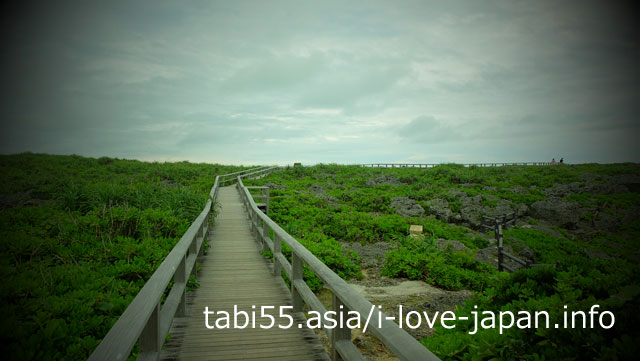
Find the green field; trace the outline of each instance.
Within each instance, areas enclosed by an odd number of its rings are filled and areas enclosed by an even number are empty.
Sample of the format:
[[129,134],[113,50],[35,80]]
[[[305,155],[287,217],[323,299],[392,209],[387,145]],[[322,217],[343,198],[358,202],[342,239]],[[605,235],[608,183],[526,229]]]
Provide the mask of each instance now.
[[[479,311],[495,311],[546,310],[551,316],[551,325],[561,321],[564,304],[571,311],[588,311],[594,303],[614,313],[617,321],[612,329],[508,329],[501,335],[497,329],[481,330],[472,335],[473,323],[459,325],[454,329],[437,328],[433,336],[421,340],[426,346],[444,360],[528,359],[533,360],[629,359],[637,352],[639,310],[640,276],[638,240],[640,228],[640,168],[637,164],[533,166],[471,168],[450,164],[428,169],[383,169],[332,165],[286,168],[259,180],[247,180],[247,184],[272,186],[270,217],[298,239],[344,278],[359,277],[359,257],[350,251],[340,252],[341,245],[358,242],[364,245],[380,242],[392,242],[395,247],[387,252],[380,272],[384,276],[423,280],[432,285],[449,290],[469,289],[474,291],[474,297],[454,309],[458,316],[470,315],[476,304]],[[480,226],[482,214],[497,215],[513,211],[519,212],[518,225],[505,231],[505,243],[513,253],[532,262],[551,266],[520,270],[512,274],[497,271],[495,265],[484,261],[479,255],[492,248],[493,232],[485,233]],[[407,237],[409,224],[423,225],[425,232],[424,238]],[[318,290],[322,285],[309,276],[308,283]],[[453,243],[459,247],[444,246]]]
[[207,164],[177,163],[150,163],[128,160],[33,154],[0,156],[0,240],[0,271],[4,285],[1,289],[2,311],[1,331],[3,344],[11,360],[85,360],[203,208],[216,175],[237,171],[243,167]]
[[[433,335],[420,341],[444,360],[488,360],[492,359],[535,360],[630,359],[638,350],[639,298],[640,168],[637,164],[537,166],[471,168],[450,164],[427,169],[379,169],[332,165],[282,168],[260,180],[245,180],[246,185],[270,185],[271,202],[269,216],[344,279],[362,279],[365,260],[349,246],[391,245],[374,271],[385,277],[421,280],[445,290],[473,290],[473,298],[456,307],[456,315],[470,314],[476,304],[481,311],[548,310],[556,322],[566,304],[570,310],[587,310],[596,303],[616,316],[614,328],[517,330],[482,330],[470,336],[471,324],[450,330],[438,327]],[[2,341],[12,360],[86,359],[205,204],[215,176],[236,171],[243,167],[186,163],[153,163],[105,158],[24,154],[0,156],[0,219],[2,290]],[[498,271],[486,254],[493,254],[493,234],[481,228],[482,215],[496,215],[513,211],[520,214],[516,226],[505,231],[505,242],[511,252],[534,263],[544,263],[552,266],[520,270],[512,274]],[[304,275],[311,288],[319,292],[323,284],[307,270]],[[424,226],[423,237],[407,237],[411,224]]]

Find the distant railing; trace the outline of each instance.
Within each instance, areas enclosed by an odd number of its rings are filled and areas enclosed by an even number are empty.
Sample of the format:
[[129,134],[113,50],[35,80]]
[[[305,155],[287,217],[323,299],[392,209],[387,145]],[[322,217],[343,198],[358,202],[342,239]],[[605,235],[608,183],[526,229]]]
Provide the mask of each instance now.
[[224,186],[227,182],[236,180],[237,176],[242,175],[248,174],[262,170],[271,167],[254,167],[256,168],[247,169],[240,171],[223,175],[221,175],[221,177],[220,186]]
[[[214,184],[209,194],[210,198],[202,211],[143,287],[94,351],[89,357],[90,361],[104,360],[109,361],[127,359],[135,345],[139,341],[140,350],[138,360],[159,360],[161,349],[174,317],[186,315],[186,285],[190,275],[197,275],[197,257],[203,254],[203,244],[208,228],[209,219],[213,205],[217,198],[219,187],[229,180],[235,180],[234,176],[250,174],[265,167],[259,167],[215,177]],[[160,301],[172,279],[173,284],[164,302]]]
[[[368,164],[358,164],[358,166],[366,167],[385,168],[431,168],[436,166],[450,164],[448,163],[381,163],[372,163]],[[514,162],[512,163],[471,163],[459,164],[468,167],[488,167],[505,166],[528,165],[536,166],[547,165],[552,165],[552,162]],[[449,163],[452,164],[458,164],[456,163]]]
[[[291,293],[294,312],[302,312],[302,305],[304,301],[311,310],[324,314],[328,311],[303,280],[303,267],[304,263],[333,292],[332,308],[337,318],[342,316],[346,321],[349,311],[357,311],[362,318],[370,314],[368,331],[377,337],[401,360],[439,360],[435,355],[395,323],[390,320],[367,300],[317,258],[301,244],[267,216],[258,208],[249,190],[242,183],[242,175],[237,178],[237,186],[247,210],[251,223],[251,230],[257,240],[263,245],[263,249],[273,251],[273,273],[279,277],[283,268],[291,283]],[[323,328],[331,342],[331,356],[333,360],[365,360],[362,355],[352,342],[350,328]],[[282,241],[292,249],[291,264],[282,253]],[[254,172],[261,175],[267,175],[271,170]],[[327,320],[322,320],[324,326]]]

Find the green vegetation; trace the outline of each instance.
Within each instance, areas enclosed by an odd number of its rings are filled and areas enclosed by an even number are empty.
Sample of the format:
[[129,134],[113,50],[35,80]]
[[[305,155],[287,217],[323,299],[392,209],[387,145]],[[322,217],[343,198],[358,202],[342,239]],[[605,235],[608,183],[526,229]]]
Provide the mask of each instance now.
[[[639,168],[636,164],[486,167],[478,168],[449,164],[427,169],[382,169],[331,165],[285,168],[259,180],[246,180],[245,185],[271,185],[270,217],[297,239],[331,269],[345,279],[361,278],[361,258],[354,252],[343,249],[343,245],[356,242],[368,246],[380,241],[393,244],[379,270],[383,275],[422,280],[447,290],[473,289],[474,297],[455,309],[458,316],[470,315],[474,311],[549,311],[551,324],[561,321],[563,309],[588,311],[594,303],[616,315],[616,325],[611,329],[507,329],[503,335],[496,329],[481,330],[469,336],[474,324],[458,323],[455,329],[439,328],[422,342],[444,360],[480,360],[501,359],[526,360],[625,359],[637,354],[640,288],[638,240],[640,236]],[[203,207],[215,176],[241,169],[216,165],[180,163],[152,163],[104,158],[23,154],[0,157],[0,235],[1,239],[0,271],[6,284],[0,292],[2,303],[2,339],[12,359],[86,359]],[[506,244],[517,254],[525,251],[533,262],[551,266],[520,270],[512,274],[499,272],[479,256],[492,251],[492,233],[484,233],[478,224],[481,213],[517,209],[521,216],[517,226],[504,232]],[[559,223],[535,206],[551,200],[568,207]],[[322,288],[322,283],[306,268],[303,276],[314,291]],[[423,225],[424,236],[407,237],[409,225]],[[292,251],[283,245],[286,258]]]
[[476,261],[470,252],[457,252],[450,249],[440,250],[436,247],[434,239],[426,239],[422,237],[407,237],[400,242],[400,247],[388,252],[382,274],[391,277],[405,277],[411,279],[422,280],[445,289],[455,290],[462,289],[482,290],[497,277],[497,271],[485,264]]
[[11,360],[79,360],[86,359],[202,209],[216,175],[237,171],[242,168],[207,164],[173,163],[152,163],[106,158],[93,159],[76,156],[59,156],[36,154],[0,156],[0,275],[5,283],[0,292],[2,315],[1,328],[2,342]]
[[[455,329],[436,328],[435,334],[421,341],[444,360],[526,360],[631,359],[638,351],[640,295],[638,238],[640,234],[640,207],[638,195],[640,168],[637,164],[484,167],[480,168],[448,164],[426,169],[386,169],[331,165],[286,168],[260,180],[247,180],[250,185],[272,184],[270,217],[317,254],[323,250],[322,240],[331,239],[332,269],[352,269],[356,259],[346,254],[340,258],[334,242],[370,244],[376,242],[391,242],[397,246],[388,252],[381,273],[388,276],[423,280],[442,289],[474,289],[474,297],[454,310],[458,316],[470,316],[472,311],[549,311],[552,328],[521,330],[513,327],[501,335],[497,329],[481,330],[469,336],[474,324],[459,323]],[[487,264],[476,261],[476,255],[491,243],[492,233],[485,234],[469,213],[496,209],[506,204],[511,209],[523,209],[518,226],[505,231],[505,241],[516,253],[528,251],[532,262],[551,266],[523,269],[511,274],[498,272]],[[617,322],[612,329],[553,328],[553,324],[561,321],[565,304],[569,311],[588,311],[593,304],[614,313]],[[558,199],[576,206],[562,215],[569,218],[571,227],[566,229],[551,216],[533,212],[537,201]],[[392,204],[395,197],[407,197],[426,210],[423,216],[406,217],[398,214]],[[424,237],[406,237],[411,224],[423,225]],[[457,241],[467,249],[456,251],[442,245],[441,239]],[[437,208],[429,202],[435,199],[443,200]]]

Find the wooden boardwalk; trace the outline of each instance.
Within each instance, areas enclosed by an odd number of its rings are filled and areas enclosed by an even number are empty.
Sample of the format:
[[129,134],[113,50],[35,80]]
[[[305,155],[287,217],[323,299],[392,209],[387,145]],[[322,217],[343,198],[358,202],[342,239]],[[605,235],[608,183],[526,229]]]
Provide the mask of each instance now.
[[[220,188],[218,198],[221,207],[208,237],[211,246],[202,260],[202,265],[198,275],[200,287],[189,295],[187,317],[176,317],[172,325],[171,336],[162,353],[163,360],[328,360],[328,356],[313,331],[299,325],[304,318],[301,313],[293,314],[288,310],[284,313],[293,316],[293,326],[282,330],[278,325],[289,325],[289,319],[279,316],[279,306],[292,304],[289,291],[280,278],[273,276],[271,265],[260,253],[258,245],[250,231],[250,224],[239,194],[234,185]],[[243,329],[208,329],[205,325],[205,307],[214,312],[223,310],[229,312],[232,327],[234,306],[250,314],[255,311],[256,327],[249,326]],[[259,324],[268,325],[271,321],[260,317],[261,306],[275,306],[275,310],[268,313],[275,317],[275,325],[269,329],[260,329]],[[218,315],[209,318],[209,325],[214,325]],[[244,319],[240,316],[239,323],[244,323]]]

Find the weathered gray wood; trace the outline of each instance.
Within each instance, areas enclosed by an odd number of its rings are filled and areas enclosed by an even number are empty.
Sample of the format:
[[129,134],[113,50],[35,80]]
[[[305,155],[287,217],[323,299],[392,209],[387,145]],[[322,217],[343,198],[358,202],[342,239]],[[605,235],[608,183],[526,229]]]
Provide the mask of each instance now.
[[179,282],[175,283],[161,308],[161,312],[160,333],[163,337],[167,334],[170,328],[173,319],[176,314],[181,303],[183,303],[183,297],[185,296],[186,286],[186,282]]
[[[349,357],[359,356],[361,360],[365,360],[359,352],[354,354],[348,353],[348,347],[345,347],[344,356],[337,347],[340,342],[347,341],[351,345],[351,330],[347,327],[342,327],[339,323],[338,327],[334,328],[330,337],[332,348],[331,353],[331,357],[333,361],[349,360]],[[336,314],[336,319],[347,319],[348,309],[334,293],[332,296],[332,307]]]
[[[266,359],[271,358],[305,360],[327,360],[328,356],[311,330],[297,327],[297,322],[304,322],[304,316],[285,311],[295,317],[296,324],[286,329],[279,328],[278,325],[287,325],[289,320],[278,318],[279,306],[291,305],[291,297],[281,278],[275,276],[270,272],[267,260],[261,255],[251,232],[238,191],[233,187],[220,188],[219,197],[222,207],[216,219],[216,224],[210,232],[210,248],[202,263],[199,275],[200,287],[195,291],[192,303],[189,308],[189,316],[182,328],[181,342],[177,344],[171,352],[167,351],[168,358],[180,360],[205,360]],[[260,319],[255,328],[249,326],[244,329],[209,329],[205,326],[204,309],[208,306],[210,311],[225,311],[233,314],[234,308],[250,313],[254,305],[258,314],[262,305],[277,307],[267,313],[274,315],[276,323],[273,329],[259,329]]]
[[273,246],[272,251],[274,255],[274,264],[273,268],[274,276],[278,277],[281,276],[281,266],[279,257],[283,256],[281,252],[281,241],[279,237],[275,232],[274,235]]
[[281,253],[278,254],[273,256],[275,257],[279,260],[281,267],[285,270],[285,274],[291,279],[292,272],[292,268],[285,256]]
[[495,233],[497,238],[498,258],[498,271],[502,271],[504,267],[504,260],[503,253],[504,255],[503,246],[503,242],[502,225],[498,222],[496,220],[496,228]]
[[295,251],[292,251],[292,260],[291,289],[293,305],[294,312],[298,312],[302,311],[302,301],[299,289],[295,286],[300,284],[295,281],[303,281],[303,266],[302,261]]
[[160,306],[156,304],[153,311],[140,336],[140,350],[139,359],[146,360],[158,360],[162,345],[160,331]]
[[339,353],[342,359],[349,360],[360,360],[364,361],[365,359],[353,343],[349,340],[343,339],[345,340],[336,341],[335,348]]
[[232,173],[226,174],[221,176],[220,182],[220,186],[224,186],[228,181],[232,181],[236,180],[236,177],[240,175],[251,173],[258,171],[262,169],[269,168],[267,167],[255,167],[253,168],[244,170]]
[[520,264],[523,266],[527,266],[528,264],[527,262],[507,252],[503,250],[502,253],[502,255],[507,257]]
[[503,264],[502,267],[503,269],[508,271],[512,273],[515,272],[515,269],[512,268],[505,264]]

